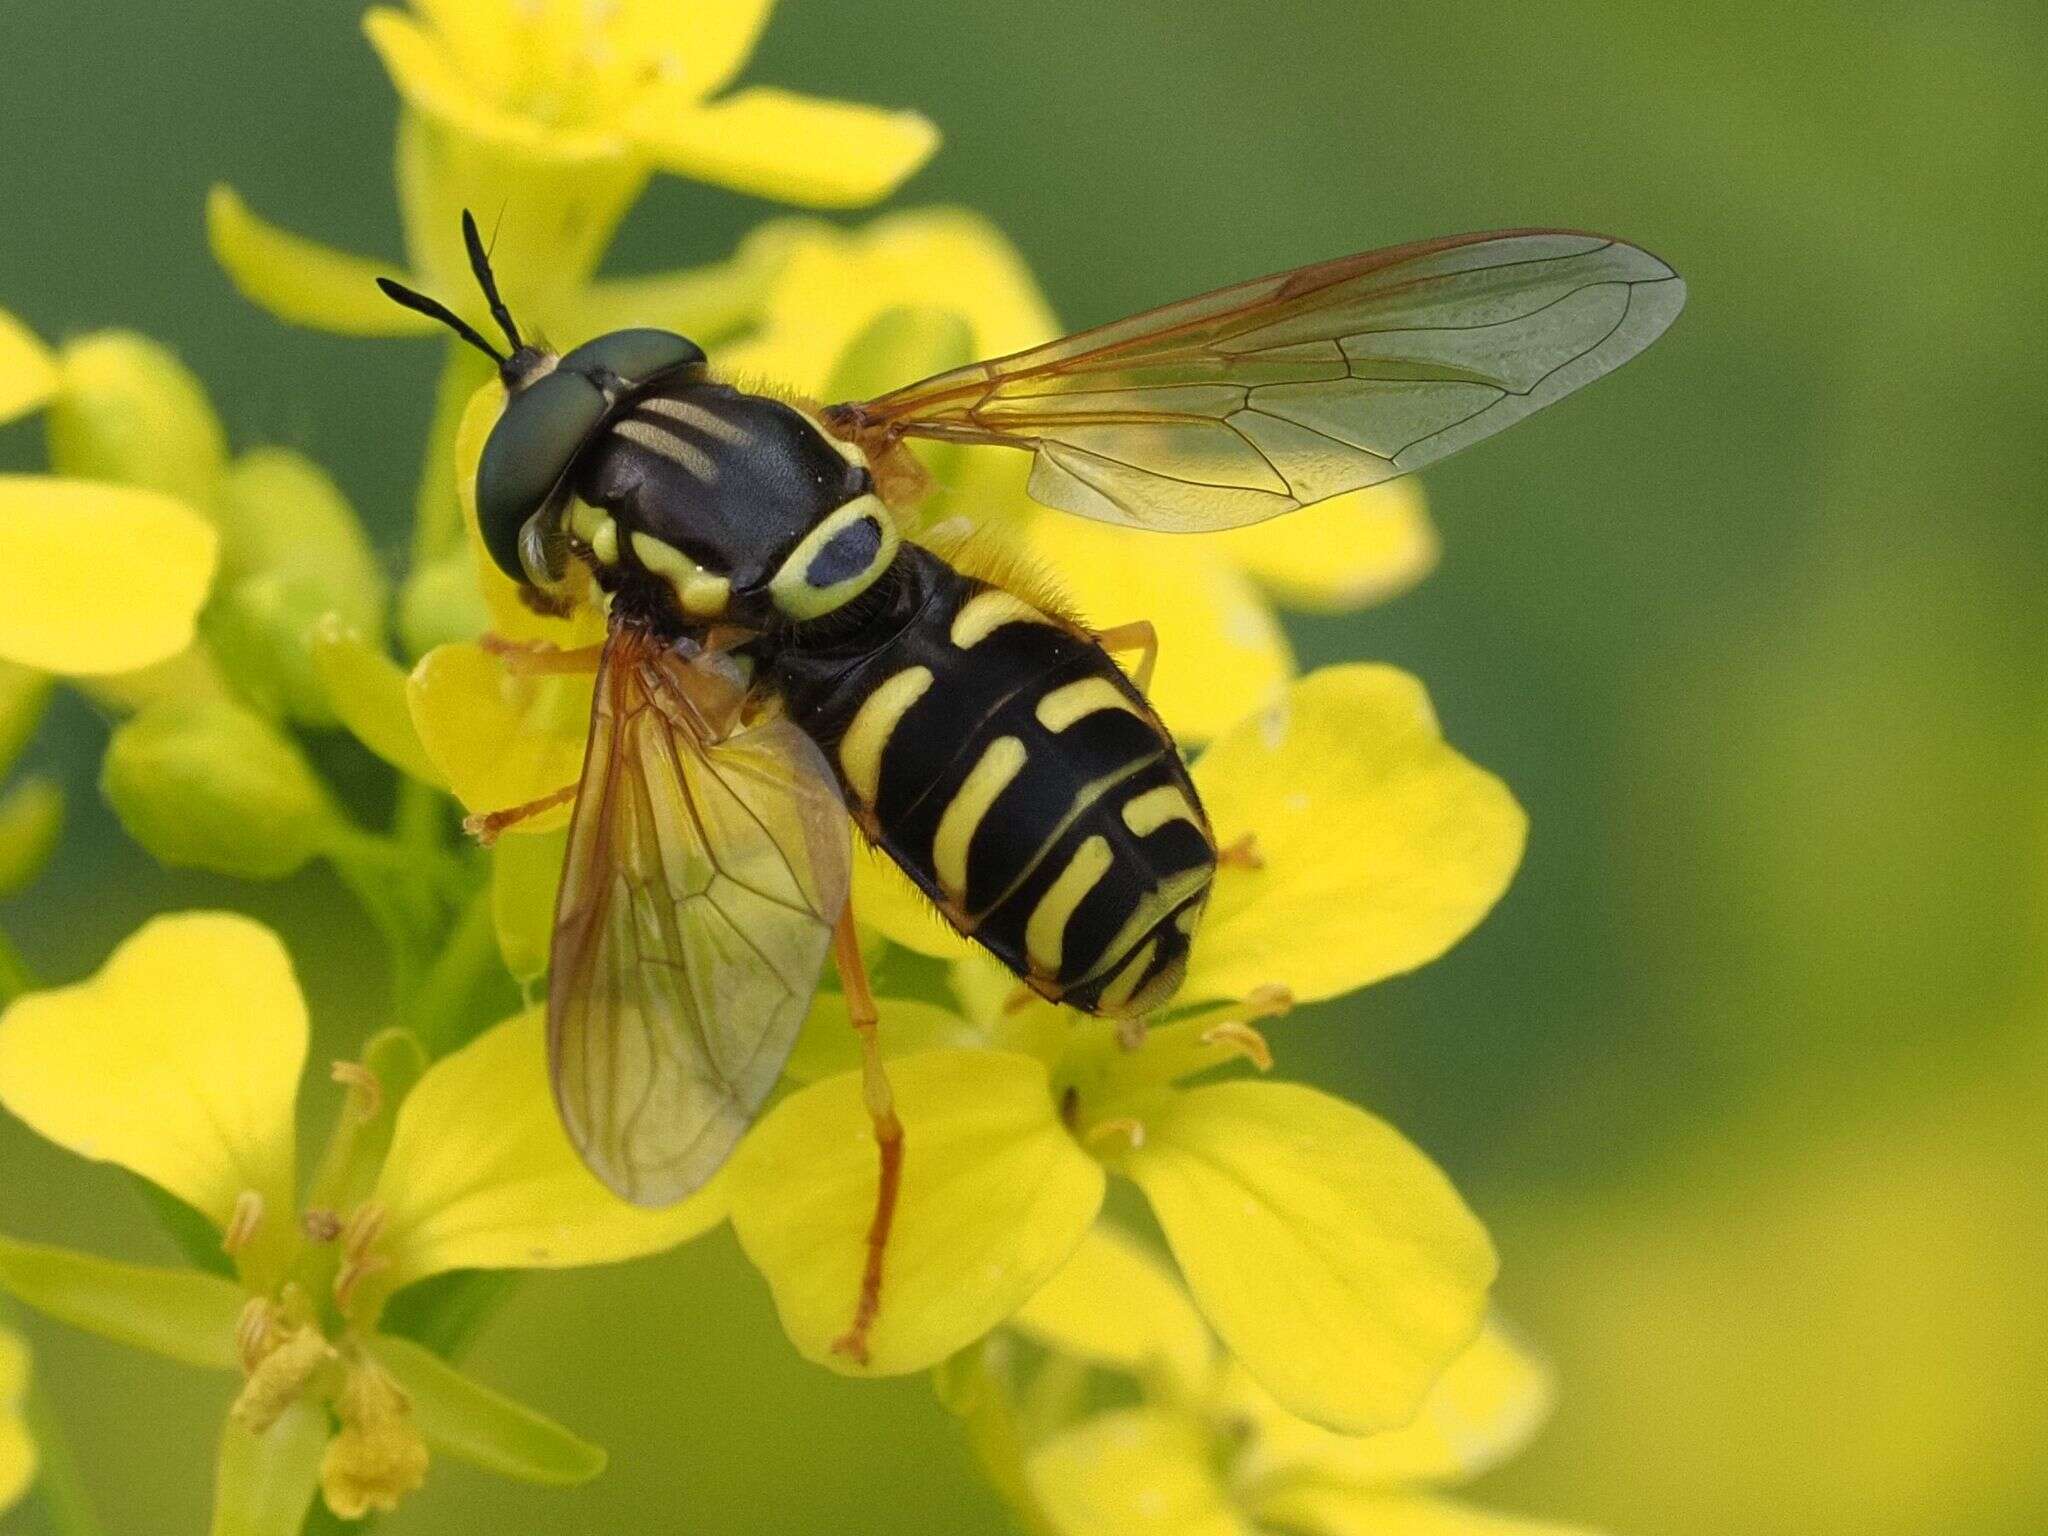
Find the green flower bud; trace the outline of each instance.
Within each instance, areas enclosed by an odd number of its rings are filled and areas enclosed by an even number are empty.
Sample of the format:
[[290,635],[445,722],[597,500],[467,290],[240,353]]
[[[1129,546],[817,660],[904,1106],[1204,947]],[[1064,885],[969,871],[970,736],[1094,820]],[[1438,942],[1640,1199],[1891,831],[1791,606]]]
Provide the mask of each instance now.
[[41,873],[55,847],[61,829],[63,814],[63,796],[57,785],[45,779],[29,779],[0,799],[0,897],[10,896],[27,887]]
[[114,732],[102,767],[102,789],[130,837],[166,866],[203,868],[248,879],[276,879],[291,874],[320,852],[337,828],[338,818],[321,784],[290,739],[251,709],[222,700],[174,701],[149,707]]
[[12,766],[36,729],[51,691],[51,680],[43,672],[0,660],[0,775],[4,775]]
[[172,353],[154,341],[135,333],[108,331],[67,343],[58,357],[58,388],[45,417],[51,465],[60,473],[157,489],[182,498],[201,510],[210,510],[225,465],[225,434],[202,385]]
[[490,616],[479,586],[475,561],[466,547],[416,569],[401,593],[398,629],[407,653],[417,658],[441,644],[471,639],[490,628]]
[[352,507],[329,476],[312,460],[289,449],[265,448],[244,453],[226,470],[215,515],[223,536],[221,576],[225,583],[260,574],[277,573],[318,585],[326,594],[326,608],[341,614],[356,630],[381,634],[389,595],[386,576]]
[[333,594],[319,578],[273,570],[249,576],[220,591],[202,620],[202,629],[219,663],[241,695],[267,715],[325,727],[337,720],[313,664],[313,634],[318,623],[331,611]]

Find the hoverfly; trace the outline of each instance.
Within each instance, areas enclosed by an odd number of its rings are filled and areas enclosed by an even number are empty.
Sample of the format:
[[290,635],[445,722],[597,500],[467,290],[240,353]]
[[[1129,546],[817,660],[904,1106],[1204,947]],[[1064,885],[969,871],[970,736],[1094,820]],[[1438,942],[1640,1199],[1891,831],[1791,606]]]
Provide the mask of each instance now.
[[464,218],[472,269],[510,349],[502,351],[441,303],[384,280],[389,296],[444,323],[496,361],[509,398],[481,456],[475,492],[482,538],[497,565],[543,600],[582,576],[609,601],[586,761],[575,803],[557,906],[548,1005],[552,1079],[568,1133],[593,1171],[630,1201],[666,1204],[700,1187],[722,1164],[775,1085],[831,952],[862,1039],[882,1166],[865,1283],[845,1349],[859,1357],[875,1307],[903,1146],[873,1043],[874,1015],[849,914],[850,824],[905,871],[942,914],[1042,996],[1092,1014],[1138,1018],[1167,1004],[1180,983],[1219,852],[1175,742],[1109,650],[1148,646],[1148,624],[1098,632],[903,536],[921,475],[909,439],[1018,447],[1034,455],[1028,494],[1047,507],[1141,529],[1196,533],[1255,523],[1429,465],[1606,373],[1655,340],[1683,306],[1683,282],[1659,259],[1616,239],[1549,229],[1457,236],[1338,259],[1241,284],[859,401],[818,407],[720,383],[696,343],[665,330],[622,329],[557,355],[523,339],[499,293],[473,219]]

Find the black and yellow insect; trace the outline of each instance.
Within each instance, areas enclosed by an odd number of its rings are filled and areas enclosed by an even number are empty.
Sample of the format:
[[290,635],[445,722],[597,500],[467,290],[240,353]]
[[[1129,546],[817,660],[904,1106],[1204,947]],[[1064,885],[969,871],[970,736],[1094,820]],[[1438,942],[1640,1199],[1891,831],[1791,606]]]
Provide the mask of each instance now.
[[1461,236],[1336,260],[1236,286],[858,402],[819,408],[722,384],[694,342],[653,329],[612,332],[558,357],[520,339],[469,222],[471,260],[511,351],[502,353],[443,306],[387,282],[392,297],[441,319],[497,360],[510,399],[482,455],[476,493],[483,537],[499,567],[546,595],[592,579],[610,605],[590,742],[559,900],[549,1003],[553,1078],[571,1135],[594,1170],[629,1199],[663,1203],[696,1188],[718,1167],[775,1084],[838,929],[842,962],[858,962],[846,920],[851,822],[904,869],[947,918],[1044,996],[1094,1014],[1140,1016],[1167,1004],[1179,984],[1218,857],[1206,818],[1172,738],[1094,632],[1024,593],[967,573],[901,534],[920,475],[906,439],[1017,446],[1035,454],[1029,494],[1049,507],[1140,528],[1189,533],[1249,524],[1425,466],[1611,370],[1657,337],[1683,305],[1683,283],[1656,257],[1613,239],[1556,230]]

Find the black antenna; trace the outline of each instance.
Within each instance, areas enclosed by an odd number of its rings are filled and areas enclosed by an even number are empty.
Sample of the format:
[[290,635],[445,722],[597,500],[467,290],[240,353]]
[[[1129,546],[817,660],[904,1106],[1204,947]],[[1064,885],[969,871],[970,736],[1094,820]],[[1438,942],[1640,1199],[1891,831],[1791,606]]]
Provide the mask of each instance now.
[[464,340],[488,356],[503,370],[508,366],[508,359],[476,330],[444,304],[386,277],[376,278],[379,287],[389,298],[403,307],[426,316],[448,327]]
[[525,345],[500,294],[476,221],[470,211],[465,209],[463,215],[463,233],[472,269],[490,307],[490,312],[507,337],[515,353]]

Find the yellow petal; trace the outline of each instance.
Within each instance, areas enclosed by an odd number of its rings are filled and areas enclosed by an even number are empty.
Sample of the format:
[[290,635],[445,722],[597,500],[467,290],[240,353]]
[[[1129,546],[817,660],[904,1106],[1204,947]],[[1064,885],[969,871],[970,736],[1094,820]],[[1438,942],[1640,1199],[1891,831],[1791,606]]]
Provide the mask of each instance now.
[[1144,1377],[1163,1367],[1178,1387],[1192,1394],[1204,1384],[1216,1355],[1209,1331],[1174,1275],[1142,1244],[1107,1221],[1099,1222],[1065,1265],[1018,1313],[1012,1323],[1049,1347],[1080,1359]]
[[0,658],[68,676],[128,672],[169,657],[188,647],[213,574],[219,541],[213,527],[183,503],[158,492],[47,476],[0,475]]
[[1295,685],[1281,706],[1242,723],[1209,747],[1193,774],[1222,844],[1254,834],[1264,868],[1221,870],[1193,954],[1183,1001],[1242,996],[1261,983],[1283,983],[1302,1002],[1336,996],[1433,960],[1474,927],[1504,892],[1521,858],[1527,821],[1504,784],[1448,747],[1420,683],[1396,669],[1362,664],[1321,669]]
[[955,961],[976,952],[976,947],[951,927],[939,914],[931,902],[890,857],[859,839],[853,866],[852,907],[857,919],[899,946],[930,957]]
[[1052,1529],[1060,1536],[1252,1536],[1252,1525],[1236,1511],[1215,1469],[1215,1450],[1196,1419],[1155,1408],[1136,1408],[1101,1414],[1055,1435],[1031,1452],[1026,1469],[1029,1486]]
[[337,615],[329,615],[315,630],[312,640],[312,662],[332,710],[346,728],[385,762],[423,783],[445,788],[445,781],[426,753],[410,711],[407,674],[379,647],[372,645]]
[[[1064,1263],[1095,1217],[1105,1184],[1099,1164],[1081,1151],[1056,1117],[1044,1066],[1033,1058],[989,1051],[937,1051],[898,1060],[888,1068],[904,1130],[902,1182],[866,1374],[894,1375],[932,1366],[1004,1321]],[[877,1187],[878,1163],[858,1074],[849,1073],[803,1088],[776,1107],[743,1143],[730,1168],[734,1226],[745,1252],[768,1280],[785,1330],[804,1357],[851,1375],[863,1368],[831,1348],[853,1321]]]
[[504,389],[495,379],[478,390],[466,407],[455,440],[455,470],[458,494],[472,560],[490,614],[492,633],[503,639],[538,642],[568,648],[594,643],[604,635],[604,617],[594,604],[586,604],[567,619],[538,614],[520,597],[520,585],[504,574],[486,551],[478,525],[475,498],[476,476],[483,449],[503,407]]
[[560,1268],[617,1261],[671,1248],[722,1220],[726,1211],[719,1182],[663,1211],[631,1206],[609,1191],[583,1166],[561,1127],[548,1080],[543,1011],[535,1008],[497,1026],[431,1067],[401,1106],[388,1156],[372,1199],[386,1209],[383,1248],[393,1267],[377,1280],[389,1290],[450,1269]]
[[539,982],[550,966],[556,896],[566,852],[568,832],[565,826],[544,835],[502,838],[492,849],[492,917],[501,956],[512,977],[524,986]]
[[[1205,741],[1277,699],[1294,671],[1292,651],[1269,602],[1246,575],[1206,539],[1131,531],[1045,511],[1027,519],[1021,542],[1027,559],[1042,568],[1080,617],[1096,629],[1140,620],[1151,620],[1158,635],[1158,656],[1149,698],[1169,728],[1187,742]],[[1136,665],[1135,653],[1117,658],[1128,669]]]
[[[580,780],[590,704],[590,682],[587,678],[521,675],[473,642],[440,646],[421,660],[407,683],[412,719],[427,757],[467,810],[475,813],[502,810],[545,797]],[[514,830],[525,833],[549,830],[567,821],[566,806],[515,824]]]
[[[951,1009],[914,999],[883,996],[876,1001],[881,1021],[876,1035],[885,1060],[941,1049],[970,1049],[987,1044],[981,1032]],[[820,991],[814,999],[784,1070],[787,1078],[798,1083],[810,1083],[859,1068],[861,1054],[844,995],[835,991]]]
[[1438,1169],[1387,1124],[1339,1100],[1300,1085],[1233,1080],[1157,1095],[1134,1111],[1144,1124],[1144,1139],[1123,1156],[1121,1166],[1144,1189],[1200,1309],[1242,1365],[1288,1410],[1326,1427],[1358,1435],[1412,1420],[1438,1377],[1477,1335],[1497,1262],[1486,1234]]
[[207,235],[214,258],[246,299],[288,322],[346,335],[380,337],[430,334],[433,322],[390,301],[375,285],[376,277],[393,273],[396,263],[340,252],[270,224],[255,215],[232,188],[217,183],[209,192],[206,210]]
[[17,1503],[33,1481],[37,1464],[35,1447],[21,1414],[28,1391],[30,1360],[26,1346],[17,1334],[0,1328],[0,1515]]
[[294,1104],[307,1046],[307,1013],[288,956],[271,931],[245,918],[225,913],[192,913],[154,918],[118,947],[98,974],[77,985],[23,996],[0,1016],[0,1103],[46,1138],[94,1160],[116,1163],[147,1178],[225,1227],[243,1191],[261,1195],[272,1227],[289,1220],[294,1198]]
[[625,147],[620,135],[602,127],[566,127],[504,108],[464,73],[441,38],[400,12],[379,7],[364,14],[364,31],[406,104],[453,130],[499,150],[511,150],[528,157],[559,161],[583,161],[615,156]]
[[1208,536],[1215,549],[1231,558],[1289,607],[1338,614],[1389,599],[1413,587],[1434,568],[1440,549],[1418,480],[1409,477],[1334,498],[1281,518]]
[[937,128],[919,113],[809,97],[770,86],[743,89],[715,103],[679,111],[671,98],[656,95],[627,115],[627,127],[644,151],[668,172],[765,198],[811,207],[857,207],[885,198],[929,159],[940,143]]
[[1414,1422],[1367,1437],[1336,1434],[1287,1413],[1248,1377],[1238,1374],[1226,1392],[1231,1405],[1257,1427],[1253,1453],[1262,1476],[1300,1476],[1364,1491],[1464,1481],[1500,1464],[1521,1449],[1548,1415],[1554,1397],[1551,1374],[1496,1324],[1490,1324],[1436,1381]]
[[48,400],[56,386],[57,377],[54,360],[48,348],[19,320],[5,311],[0,311],[0,424],[34,411]]
[[701,99],[731,82],[754,51],[774,8],[774,0],[699,0],[679,7],[674,0],[621,0],[608,20],[608,40],[624,54],[672,68],[680,88]]
[[767,313],[759,334],[723,350],[719,362],[732,376],[765,379],[808,394],[823,391],[847,347],[883,313],[903,309],[942,310],[962,317],[971,329],[975,356],[996,356],[1037,344],[1057,333],[1057,320],[1020,254],[995,225],[966,209],[932,209],[886,216],[856,234],[788,220],[792,241],[768,299]]
[[1256,1502],[1262,1528],[1278,1528],[1311,1536],[1586,1536],[1582,1529],[1501,1515],[1446,1500],[1414,1497],[1401,1498],[1309,1484],[1288,1485]]

